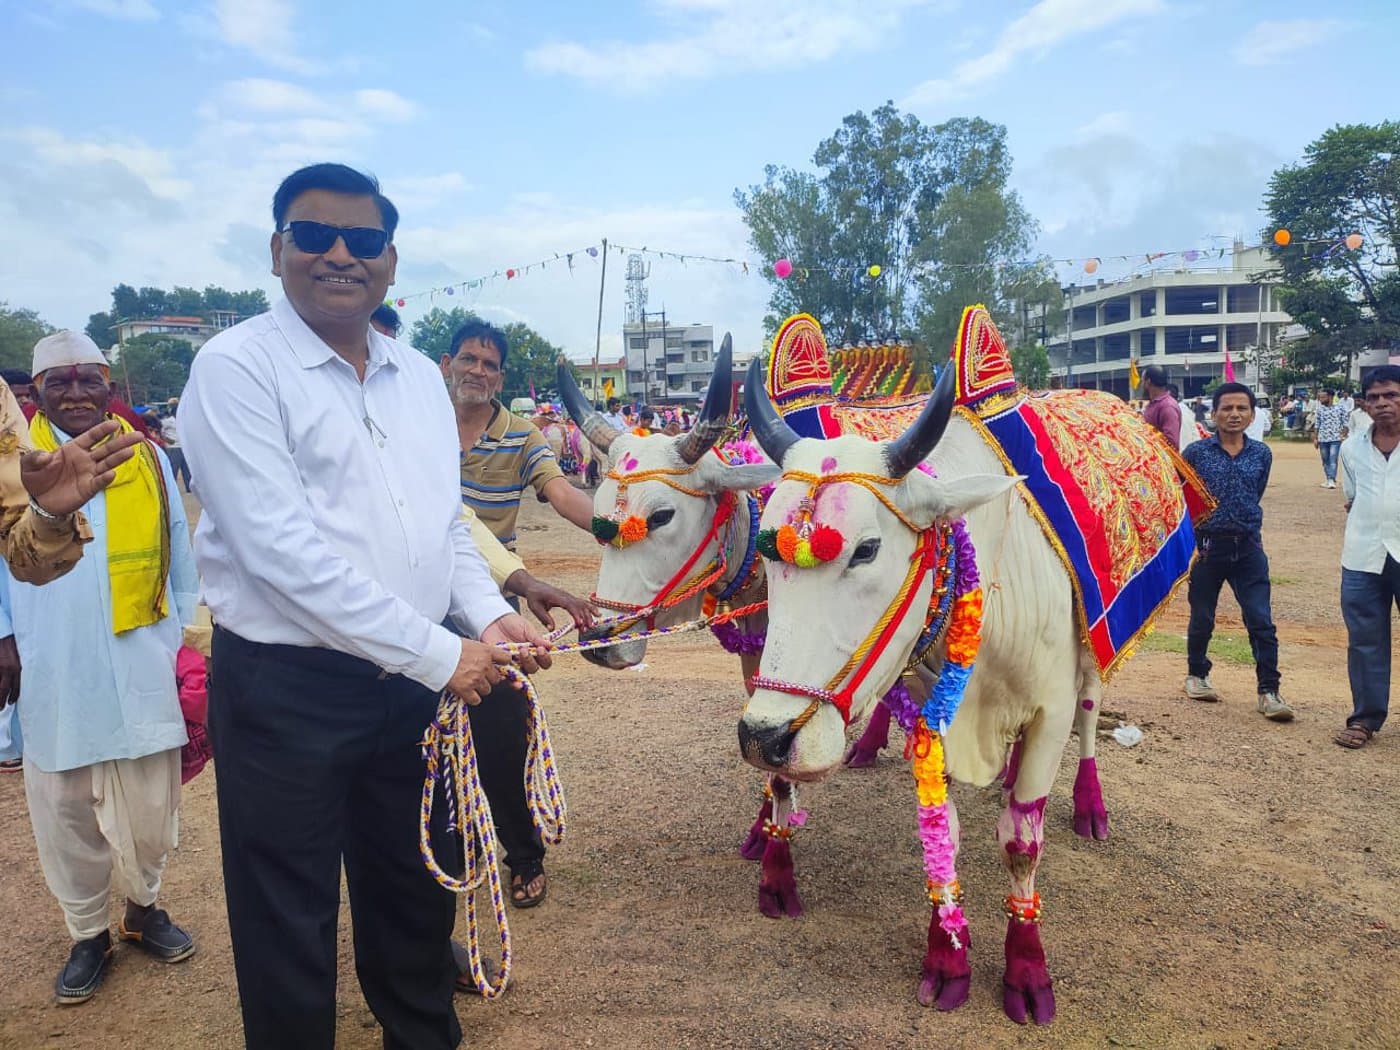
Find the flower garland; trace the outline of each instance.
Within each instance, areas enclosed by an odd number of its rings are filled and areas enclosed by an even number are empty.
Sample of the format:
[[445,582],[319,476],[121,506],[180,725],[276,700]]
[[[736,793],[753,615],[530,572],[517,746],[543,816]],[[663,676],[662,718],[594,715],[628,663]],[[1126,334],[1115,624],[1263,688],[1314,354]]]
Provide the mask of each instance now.
[[648,523],[645,519],[635,515],[630,515],[620,521],[595,515],[591,520],[590,530],[600,544],[609,544],[619,549],[645,538],[648,533]]

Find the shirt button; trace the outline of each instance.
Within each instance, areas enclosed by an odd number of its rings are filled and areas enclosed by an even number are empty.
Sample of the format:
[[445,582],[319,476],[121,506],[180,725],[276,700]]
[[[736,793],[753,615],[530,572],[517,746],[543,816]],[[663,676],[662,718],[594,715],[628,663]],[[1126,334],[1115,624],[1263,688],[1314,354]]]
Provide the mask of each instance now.
[[400,499],[397,501],[397,505],[402,508],[405,504],[403,499]]

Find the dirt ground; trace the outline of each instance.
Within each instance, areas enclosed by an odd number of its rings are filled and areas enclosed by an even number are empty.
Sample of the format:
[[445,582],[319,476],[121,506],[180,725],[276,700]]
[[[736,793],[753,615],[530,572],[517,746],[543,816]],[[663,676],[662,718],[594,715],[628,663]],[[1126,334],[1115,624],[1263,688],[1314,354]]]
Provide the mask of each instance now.
[[[1362,752],[1342,752],[1329,739],[1350,709],[1338,599],[1342,493],[1320,489],[1317,455],[1304,444],[1275,444],[1275,476],[1264,505],[1286,696],[1300,712],[1294,725],[1269,724],[1254,712],[1252,668],[1219,660],[1213,677],[1226,702],[1194,705],[1179,695],[1185,658],[1169,651],[1185,632],[1185,594],[1159,624],[1159,634],[1112,683],[1105,704],[1145,730],[1145,741],[1130,750],[1103,736],[1098,755],[1113,836],[1107,843],[1081,841],[1070,829],[1073,747],[1047,809],[1043,933],[1060,1012],[1049,1029],[1017,1028],[1000,1011],[1004,880],[993,838],[1000,793],[954,788],[964,830],[960,867],[974,939],[971,1001],[952,1015],[918,1007],[914,996],[928,923],[910,777],[895,746],[873,771],[842,771],[802,795],[812,819],[793,850],[806,917],[770,921],[756,911],[757,869],[735,851],[758,806],[761,775],[740,762],[734,733],[742,695],[737,664],[703,634],[655,642],[642,671],[606,672],[569,655],[539,679],[569,804],[568,840],[549,855],[550,899],[535,911],[512,913],[517,979],[503,1000],[457,999],[468,1046],[725,1047],[1011,1046],[1226,1047],[1400,1046],[1400,836],[1386,815],[1400,810],[1400,742],[1388,731]],[[56,1008],[50,985],[69,948],[62,919],[39,874],[19,776],[0,777],[0,910],[9,933],[0,945],[0,1046],[225,1048],[242,1045],[222,890],[212,772],[186,789],[180,849],[169,865],[163,902],[199,939],[200,953],[187,964],[167,968],[123,948],[99,997],[81,1008]],[[521,547],[536,574],[582,592],[591,588],[597,555],[592,541],[529,501]],[[342,922],[339,1046],[378,1047],[380,1034],[355,984],[348,923]],[[1242,638],[1237,606],[1224,597],[1221,631]]]

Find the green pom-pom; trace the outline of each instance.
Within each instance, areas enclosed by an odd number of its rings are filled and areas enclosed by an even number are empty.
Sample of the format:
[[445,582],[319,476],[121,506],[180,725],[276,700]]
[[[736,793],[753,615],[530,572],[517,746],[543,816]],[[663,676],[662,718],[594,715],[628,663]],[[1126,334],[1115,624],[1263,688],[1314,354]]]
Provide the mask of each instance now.
[[598,516],[594,516],[591,521],[591,531],[598,540],[605,543],[612,541],[617,535],[619,528],[618,523],[608,518]]
[[756,539],[756,549],[765,557],[771,560],[781,560],[776,543],[777,529],[768,528],[760,531]]

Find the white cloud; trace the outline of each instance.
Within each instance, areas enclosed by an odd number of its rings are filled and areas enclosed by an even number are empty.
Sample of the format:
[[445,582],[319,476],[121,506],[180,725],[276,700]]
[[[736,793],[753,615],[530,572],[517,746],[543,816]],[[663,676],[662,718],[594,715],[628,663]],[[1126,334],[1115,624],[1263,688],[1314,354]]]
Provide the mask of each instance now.
[[1098,115],[1074,130],[1077,138],[1088,139],[1110,134],[1126,133],[1131,130],[1131,119],[1129,114],[1123,111],[1109,111]]
[[64,5],[117,19],[135,21],[148,21],[160,19],[160,11],[148,0],[67,0]]
[[1262,21],[1251,28],[1234,48],[1233,53],[1237,61],[1247,66],[1263,66],[1275,63],[1299,51],[1316,46],[1339,35],[1347,24],[1337,19],[1297,19],[1285,21]]
[[988,50],[957,65],[949,76],[927,80],[916,86],[902,102],[903,108],[925,110],[943,106],[965,97],[975,89],[996,80],[1012,69],[1017,60],[1027,56],[1041,56],[1068,39],[1099,31],[1128,19],[1158,14],[1166,9],[1165,0],[1040,0],[1022,15],[1006,25]]
[[410,120],[417,116],[419,112],[417,104],[392,91],[384,89],[360,89],[353,94],[357,105],[366,116],[393,122],[402,122]]
[[311,91],[301,86],[282,81],[259,78],[248,78],[226,83],[221,92],[221,99],[233,109],[280,114],[297,114],[318,113],[325,110],[325,103]]
[[555,40],[527,51],[526,66],[538,72],[564,75],[626,91],[641,91],[668,80],[696,79],[802,66],[823,61],[841,53],[869,51],[897,30],[905,13],[919,7],[946,7],[946,0],[787,0],[781,3],[755,3],[750,0],[655,0],[652,6],[675,30],[664,38],[642,41],[608,41],[596,44]]
[[270,66],[302,75],[311,75],[324,71],[324,66],[299,54],[288,42],[295,38],[295,18],[291,3],[286,0],[215,0],[213,8],[214,35],[229,47],[245,51]]
[[29,146],[35,156],[50,165],[61,168],[79,168],[110,163],[128,171],[142,181],[155,196],[177,200],[188,196],[192,183],[175,175],[175,166],[169,153],[133,141],[113,142],[82,141],[71,139],[54,130],[41,128],[28,128],[0,136]]

